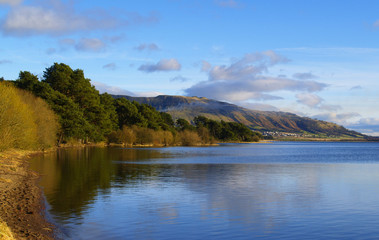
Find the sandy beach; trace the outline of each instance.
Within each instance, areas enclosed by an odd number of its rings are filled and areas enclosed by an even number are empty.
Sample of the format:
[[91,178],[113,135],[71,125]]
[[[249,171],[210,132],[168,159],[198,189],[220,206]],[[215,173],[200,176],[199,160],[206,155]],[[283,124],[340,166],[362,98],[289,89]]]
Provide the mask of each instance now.
[[[28,160],[33,152],[21,151],[7,151],[0,154],[0,222],[5,223],[11,231],[14,239],[54,239],[54,226],[45,219],[45,209],[42,191],[38,186],[39,175],[29,169],[29,164]],[[13,239],[2,236],[0,239]]]

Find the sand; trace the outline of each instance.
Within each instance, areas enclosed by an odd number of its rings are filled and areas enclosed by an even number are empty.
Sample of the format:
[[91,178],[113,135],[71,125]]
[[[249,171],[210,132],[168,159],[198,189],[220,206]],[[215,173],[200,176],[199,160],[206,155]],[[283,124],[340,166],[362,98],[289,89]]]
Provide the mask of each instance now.
[[50,223],[46,219],[44,203],[42,192],[38,185],[39,175],[29,169],[29,159],[32,152],[20,151],[9,151],[0,153],[0,222],[5,222],[12,232],[14,239],[55,239],[55,234],[56,228]]

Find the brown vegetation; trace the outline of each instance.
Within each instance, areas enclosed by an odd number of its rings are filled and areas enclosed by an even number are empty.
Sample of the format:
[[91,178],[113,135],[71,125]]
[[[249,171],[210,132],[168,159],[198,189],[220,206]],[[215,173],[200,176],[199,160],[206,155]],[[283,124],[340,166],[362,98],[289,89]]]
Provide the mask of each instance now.
[[43,149],[54,146],[56,141],[56,135],[58,128],[57,119],[54,113],[42,99],[38,98],[27,92],[15,88],[9,84],[1,82],[0,83],[0,151],[13,148],[24,149]]
[[3,240],[13,240],[14,238],[12,233],[8,226],[7,227],[6,223],[2,222],[0,218],[0,239]]
[[178,141],[179,145],[186,146],[192,146],[197,145],[202,143],[202,141],[197,132],[192,131],[188,130],[185,130],[178,133]]
[[122,130],[118,130],[111,133],[108,137],[108,143],[112,143],[121,144],[125,146],[192,146],[199,145],[210,144],[214,143],[214,139],[209,135],[209,130],[205,128],[201,128],[197,131],[186,130],[180,131],[173,131],[156,130],[140,127],[135,125],[131,127],[123,126]]
[[174,135],[171,131],[157,130],[135,126],[135,125],[131,127],[127,126],[123,126],[122,130],[118,130],[111,133],[108,137],[108,143],[113,143],[122,144],[126,146],[140,145],[149,146],[168,146],[175,145]]

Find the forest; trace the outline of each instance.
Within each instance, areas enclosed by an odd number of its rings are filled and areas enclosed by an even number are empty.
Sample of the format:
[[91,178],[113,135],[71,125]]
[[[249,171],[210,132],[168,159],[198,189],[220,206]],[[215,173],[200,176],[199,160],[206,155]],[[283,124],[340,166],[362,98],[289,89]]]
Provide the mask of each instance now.
[[151,106],[122,98],[115,99],[108,93],[100,94],[98,90],[91,84],[91,80],[85,77],[83,70],[78,69],[74,70],[68,65],[55,63],[45,70],[41,78],[27,71],[20,71],[18,80],[0,80],[0,151],[9,148],[32,149],[44,149],[55,145],[68,144],[83,144],[104,142],[108,144],[141,145],[167,146],[172,145],[190,145],[211,144],[217,142],[243,142],[258,141],[263,137],[260,133],[252,131],[242,124],[233,122],[219,122],[200,116],[196,117],[191,123],[183,119],[178,119],[174,121],[168,113],[158,111]]

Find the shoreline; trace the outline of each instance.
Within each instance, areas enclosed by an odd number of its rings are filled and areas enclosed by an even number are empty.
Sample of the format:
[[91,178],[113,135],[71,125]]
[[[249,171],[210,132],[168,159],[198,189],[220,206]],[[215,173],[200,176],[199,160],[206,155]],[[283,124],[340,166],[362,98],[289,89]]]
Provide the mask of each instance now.
[[51,240],[56,238],[56,233],[57,227],[48,221],[43,193],[38,183],[40,176],[29,168],[30,164],[28,160],[32,155],[39,154],[43,154],[42,152],[30,151],[11,150],[0,153],[0,223],[5,223],[10,230],[13,238],[8,234],[8,239],[46,239]]

